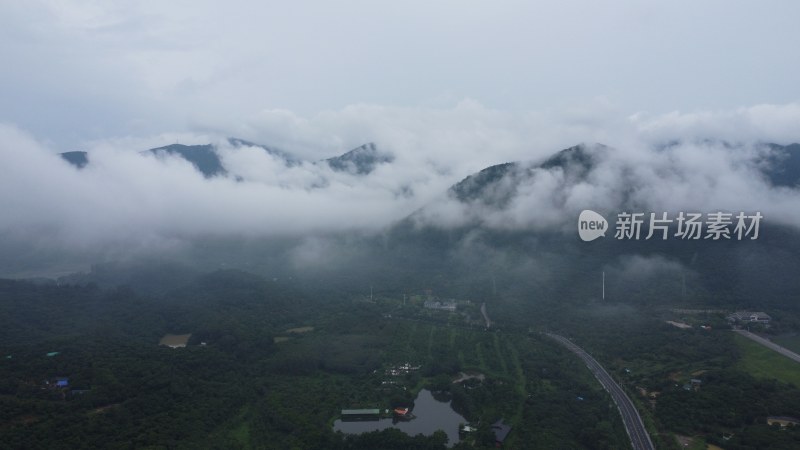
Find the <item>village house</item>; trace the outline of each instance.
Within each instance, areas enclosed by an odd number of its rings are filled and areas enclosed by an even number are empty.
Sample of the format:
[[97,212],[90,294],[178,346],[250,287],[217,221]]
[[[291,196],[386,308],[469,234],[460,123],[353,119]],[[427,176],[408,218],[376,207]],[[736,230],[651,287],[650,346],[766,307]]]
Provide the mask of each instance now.
[[440,310],[452,312],[456,310],[456,302],[450,302],[430,301],[424,301],[424,307],[428,309]]
[[763,312],[739,311],[731,314],[727,316],[727,320],[731,323],[738,324],[763,324],[767,325],[771,322],[771,317],[767,314]]

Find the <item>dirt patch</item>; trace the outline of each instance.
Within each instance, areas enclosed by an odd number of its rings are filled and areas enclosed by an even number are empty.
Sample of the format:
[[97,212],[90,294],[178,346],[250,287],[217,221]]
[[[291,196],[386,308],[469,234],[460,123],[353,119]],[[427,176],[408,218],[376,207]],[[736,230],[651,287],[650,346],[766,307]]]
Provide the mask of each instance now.
[[466,373],[464,372],[460,372],[458,377],[452,382],[453,384],[465,381],[472,379],[476,379],[481,381],[481,382],[485,380],[485,375],[481,373],[475,372]]
[[164,345],[173,348],[187,347],[186,346],[191,335],[192,334],[185,334],[179,335],[167,334],[160,339],[159,345]]
[[314,330],[314,327],[310,326],[306,326],[302,327],[292,328],[285,331],[288,333],[298,333],[296,334],[309,332]]

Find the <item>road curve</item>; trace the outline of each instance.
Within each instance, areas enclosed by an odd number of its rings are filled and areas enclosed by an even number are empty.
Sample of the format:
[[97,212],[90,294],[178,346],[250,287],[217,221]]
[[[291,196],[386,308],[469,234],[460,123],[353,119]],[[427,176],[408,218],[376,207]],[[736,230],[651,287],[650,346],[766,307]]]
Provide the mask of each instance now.
[[654,450],[653,444],[645,428],[642,420],[638,412],[630,399],[622,389],[612,378],[604,368],[589,354],[566,338],[562,336],[551,333],[546,333],[546,335],[555,340],[576,354],[582,359],[604,388],[610,394],[616,405],[621,415],[624,425],[629,436],[634,450]]
[[800,362],[800,355],[767,339],[761,337],[746,330],[738,329],[732,330],[760,344],[785,356],[797,362]]

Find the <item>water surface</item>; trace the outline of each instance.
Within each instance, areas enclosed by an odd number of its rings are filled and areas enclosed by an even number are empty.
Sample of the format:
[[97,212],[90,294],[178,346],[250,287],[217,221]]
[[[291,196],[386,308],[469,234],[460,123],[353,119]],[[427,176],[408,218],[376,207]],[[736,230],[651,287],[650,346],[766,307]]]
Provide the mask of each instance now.
[[411,436],[419,434],[431,435],[438,430],[444,431],[448,437],[448,447],[459,442],[458,427],[460,423],[467,423],[466,419],[461,416],[453,410],[449,401],[440,401],[435,399],[430,391],[422,389],[415,400],[412,412],[415,418],[409,421],[399,421],[391,418],[363,421],[343,421],[339,419],[334,422],[334,430],[349,434],[357,434],[394,427]]

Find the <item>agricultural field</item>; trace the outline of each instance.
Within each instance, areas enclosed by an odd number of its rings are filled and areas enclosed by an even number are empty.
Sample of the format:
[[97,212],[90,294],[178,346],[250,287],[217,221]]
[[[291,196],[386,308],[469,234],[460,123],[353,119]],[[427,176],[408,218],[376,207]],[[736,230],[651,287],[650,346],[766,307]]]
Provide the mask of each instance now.
[[736,335],[735,338],[737,345],[741,351],[741,358],[738,363],[738,367],[753,376],[760,378],[773,379],[800,387],[800,364],[776,352],[742,336]]

